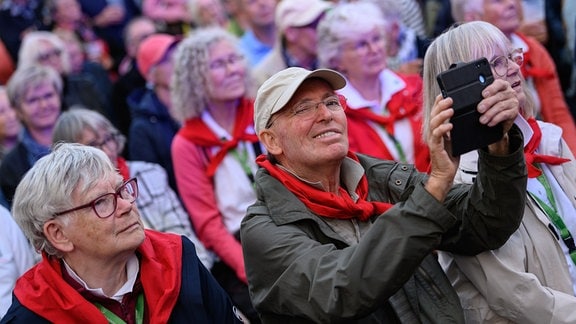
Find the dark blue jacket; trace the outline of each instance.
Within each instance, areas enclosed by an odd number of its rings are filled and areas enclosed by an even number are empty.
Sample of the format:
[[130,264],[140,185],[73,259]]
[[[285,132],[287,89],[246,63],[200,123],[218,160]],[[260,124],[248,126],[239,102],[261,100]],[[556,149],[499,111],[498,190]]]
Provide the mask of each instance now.
[[136,161],[144,161],[159,164],[165,169],[168,175],[170,185],[175,192],[177,191],[171,154],[171,143],[180,126],[170,115],[166,106],[160,102],[155,93],[149,89],[138,89],[133,91],[127,99],[131,114],[131,118],[128,147],[130,159]]
[[[171,312],[169,323],[242,323],[235,315],[235,310],[228,296],[215,280],[210,273],[202,264],[197,257],[193,243],[187,238],[182,236],[183,249],[182,250],[182,283],[176,304]],[[50,323],[49,321],[35,313],[24,307],[13,294],[13,301],[11,306],[7,313],[2,319],[0,323],[24,323],[28,324],[45,323]]]

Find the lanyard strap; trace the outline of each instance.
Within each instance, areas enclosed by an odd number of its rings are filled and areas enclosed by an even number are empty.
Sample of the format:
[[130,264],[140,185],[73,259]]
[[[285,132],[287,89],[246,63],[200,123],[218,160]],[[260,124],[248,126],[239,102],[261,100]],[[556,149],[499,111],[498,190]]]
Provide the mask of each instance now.
[[401,144],[396,138],[393,134],[388,133],[389,136],[392,140],[396,148],[399,155],[399,162],[406,163],[407,163],[406,155],[403,149]]
[[554,196],[551,187],[543,172],[541,175],[537,177],[538,181],[542,184],[546,192],[547,197],[549,202],[551,206],[547,204],[534,194],[529,191],[529,195],[536,201],[539,206],[545,213],[560,232],[560,235],[567,247],[571,258],[574,264],[576,265],[576,246],[573,237],[570,232],[567,228],[561,217],[558,213]]
[[[99,303],[95,303],[95,306],[101,311],[108,321],[109,323],[114,324],[124,324],[127,323],[111,311],[106,308]],[[144,310],[144,297],[143,293],[140,293],[137,299],[135,314],[136,316],[136,324],[143,324]]]
[[386,133],[392,141],[398,153],[399,157],[398,162],[405,163],[407,163],[407,160],[406,155],[403,149],[401,144],[394,135],[390,132],[389,132],[385,126],[380,125],[381,127]]
[[254,176],[250,167],[248,163],[248,153],[246,148],[243,148],[240,153],[239,150],[239,146],[237,146],[237,147],[230,151],[236,160],[240,163],[242,168],[247,176],[251,182],[252,184],[255,181]]

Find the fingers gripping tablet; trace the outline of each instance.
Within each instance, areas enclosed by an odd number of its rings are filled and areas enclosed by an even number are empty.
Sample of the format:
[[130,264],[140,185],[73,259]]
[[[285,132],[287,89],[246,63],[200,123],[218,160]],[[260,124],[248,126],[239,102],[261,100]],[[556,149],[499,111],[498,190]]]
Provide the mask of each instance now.
[[444,98],[449,97],[453,99],[454,116],[449,121],[454,125],[451,132],[452,156],[458,156],[467,152],[486,146],[495,142],[502,138],[503,134],[502,125],[497,125],[493,127],[481,124],[479,121],[481,115],[477,110],[478,103],[483,99],[482,94],[483,89],[494,81],[489,62],[484,58],[465,63],[452,64],[449,69],[437,75],[437,80],[442,94]]

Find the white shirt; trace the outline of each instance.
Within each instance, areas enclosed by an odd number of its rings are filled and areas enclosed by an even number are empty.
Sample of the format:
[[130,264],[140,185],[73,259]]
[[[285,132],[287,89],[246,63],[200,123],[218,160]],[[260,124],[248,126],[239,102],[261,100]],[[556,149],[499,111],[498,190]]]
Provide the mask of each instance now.
[[4,316],[12,302],[12,291],[15,285],[17,279],[36,263],[38,254],[36,254],[27,240],[19,226],[15,222],[8,210],[0,205],[0,301],[0,319]]

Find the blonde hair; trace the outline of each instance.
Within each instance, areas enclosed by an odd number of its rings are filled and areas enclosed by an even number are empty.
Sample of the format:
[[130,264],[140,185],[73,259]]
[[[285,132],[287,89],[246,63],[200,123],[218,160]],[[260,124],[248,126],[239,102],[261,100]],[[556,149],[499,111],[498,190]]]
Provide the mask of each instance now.
[[41,63],[37,60],[40,53],[41,49],[40,43],[47,42],[57,49],[61,51],[60,59],[64,74],[70,73],[70,68],[69,55],[62,39],[52,32],[46,31],[33,31],[26,34],[22,41],[22,43],[18,55],[18,67],[26,67],[32,65],[37,65]]

